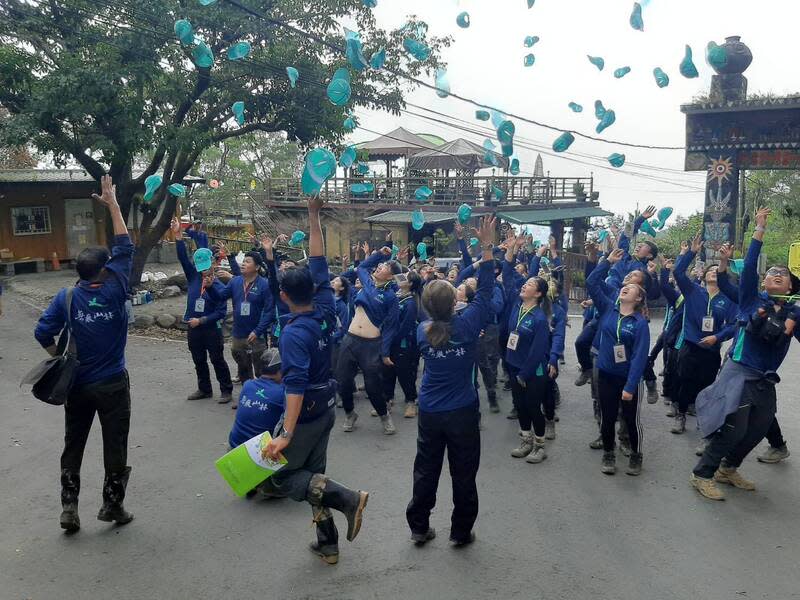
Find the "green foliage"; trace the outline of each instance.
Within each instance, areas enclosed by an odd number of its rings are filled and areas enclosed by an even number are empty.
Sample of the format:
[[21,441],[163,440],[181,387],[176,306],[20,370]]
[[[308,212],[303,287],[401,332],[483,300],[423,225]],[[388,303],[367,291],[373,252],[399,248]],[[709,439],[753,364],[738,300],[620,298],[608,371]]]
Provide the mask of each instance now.
[[687,218],[679,216],[673,219],[671,224],[661,231],[656,238],[656,242],[659,247],[659,252],[661,255],[673,258],[677,256],[680,251],[680,242],[689,240],[702,230],[703,216],[703,212],[698,212]]
[[749,240],[752,234],[753,225],[750,219],[758,206],[769,206],[773,211],[764,240],[763,252],[767,257],[768,264],[786,264],[788,260],[788,249],[793,242],[800,241],[800,171],[780,170],[771,171],[755,171],[748,174],[746,178],[747,183],[746,194],[745,240]]

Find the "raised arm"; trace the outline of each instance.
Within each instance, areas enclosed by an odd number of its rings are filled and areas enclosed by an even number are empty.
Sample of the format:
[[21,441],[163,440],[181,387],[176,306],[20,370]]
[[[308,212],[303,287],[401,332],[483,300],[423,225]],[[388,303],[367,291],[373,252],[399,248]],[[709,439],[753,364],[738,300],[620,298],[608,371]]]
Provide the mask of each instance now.
[[642,318],[638,321],[636,329],[630,367],[627,380],[622,392],[632,395],[637,389],[647,364],[650,341],[650,336],[649,327],[645,319]]
[[495,235],[496,220],[492,215],[481,218],[481,223],[476,232],[481,244],[482,252],[481,261],[478,271],[478,289],[474,299],[461,314],[461,319],[467,324],[465,328],[468,335],[474,335],[473,339],[477,339],[483,327],[490,312],[490,306],[495,285],[492,248]]
[[671,260],[666,260],[659,274],[659,286],[662,293],[669,304],[674,307],[680,295],[670,283],[669,280],[670,273],[674,266],[674,262]]
[[759,292],[759,285],[757,268],[758,266],[758,258],[760,254],[763,243],[763,238],[766,231],[768,218],[771,213],[770,209],[764,208],[759,208],[755,216],[756,227],[744,261],[744,265],[740,276],[739,287],[739,305],[742,310],[750,310],[755,302]]
[[174,217],[171,222],[171,229],[176,239],[176,251],[178,259],[188,280],[197,275],[197,271],[189,258],[185,243],[181,236],[181,230],[179,221]]
[[686,242],[682,242],[681,248],[681,252],[675,264],[674,277],[679,288],[686,298],[698,291],[699,287],[696,283],[692,282],[687,275],[687,271],[696,254],[702,246],[699,232],[693,240],[691,250]]
[[610,297],[606,292],[604,280],[613,264],[619,261],[623,255],[623,250],[617,249],[611,253],[607,259],[601,261],[591,274],[586,281],[587,289],[590,296],[598,313],[602,313],[608,311],[614,305],[615,299]]
[[135,248],[130,239],[125,221],[122,215],[116,196],[116,187],[108,174],[101,178],[101,195],[93,194],[92,198],[107,208],[112,222],[114,237],[112,248],[111,257],[104,267],[114,273],[119,279],[127,293]]

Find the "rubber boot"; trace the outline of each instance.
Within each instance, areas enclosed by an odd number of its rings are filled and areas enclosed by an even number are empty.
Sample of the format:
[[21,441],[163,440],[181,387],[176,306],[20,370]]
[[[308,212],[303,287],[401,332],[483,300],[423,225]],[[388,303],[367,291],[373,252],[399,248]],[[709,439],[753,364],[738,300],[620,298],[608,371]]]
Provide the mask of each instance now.
[[78,513],[78,500],[80,489],[80,473],[67,469],[62,469],[61,474],[61,491],[62,513],[60,517],[60,527],[70,533],[80,530],[80,521]]
[[115,522],[120,525],[128,524],[135,516],[124,509],[123,503],[129,478],[131,471],[131,467],[126,467],[122,472],[107,472],[105,476],[103,488],[103,504],[97,516],[98,520],[106,522]]
[[361,528],[363,512],[368,500],[369,493],[362,491],[354,491],[321,474],[314,474],[311,479],[307,495],[307,499],[312,506],[331,508],[343,513],[347,520],[348,526],[346,539],[352,542],[358,534]]
[[339,559],[338,538],[338,531],[334,522],[332,514],[328,508],[312,506],[313,517],[316,525],[317,540],[311,543],[309,547],[310,551],[321,558],[328,564],[337,564]]

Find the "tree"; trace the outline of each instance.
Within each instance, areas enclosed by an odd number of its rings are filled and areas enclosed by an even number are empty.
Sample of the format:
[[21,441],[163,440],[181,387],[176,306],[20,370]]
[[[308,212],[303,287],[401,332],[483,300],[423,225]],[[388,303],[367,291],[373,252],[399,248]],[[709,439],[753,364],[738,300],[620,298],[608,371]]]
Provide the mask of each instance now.
[[[432,73],[439,64],[438,53],[451,40],[427,36],[427,28],[412,17],[406,27],[389,32],[377,28],[371,12],[360,0],[318,0],[311,9],[304,0],[247,0],[247,9],[268,18],[257,17],[224,0],[207,7],[189,0],[152,0],[140,3],[124,0],[6,0],[0,4],[0,105],[11,111],[11,119],[0,128],[0,140],[15,146],[30,140],[40,152],[52,154],[58,165],[75,160],[97,181],[107,172],[114,178],[123,215],[128,220],[136,196],[142,196],[146,177],[161,172],[164,182],[150,203],[138,203],[142,211],[132,280],[137,282],[147,256],[168,228],[178,200],[166,192],[169,184],[181,182],[207,148],[254,131],[286,132],[287,138],[304,146],[317,142],[337,144],[344,134],[343,120],[356,107],[382,108],[398,114],[409,82],[398,74],[403,71],[413,76]],[[352,73],[352,99],[347,107],[336,107],[326,98],[325,89],[335,69],[346,65],[340,21],[352,21],[363,37],[368,53],[383,47],[387,50],[386,68]],[[215,58],[212,68],[200,68],[193,62],[191,45],[181,45],[172,29],[178,19],[189,19],[195,34],[207,43]],[[410,27],[432,50],[431,57],[422,63],[412,59],[401,49]],[[250,42],[252,51],[245,60],[229,61],[225,50],[242,41]],[[232,117],[231,106],[239,100],[245,103],[246,124],[238,126]],[[294,65],[301,74],[296,89],[291,88],[284,69]],[[134,173],[135,157],[150,155],[142,173]]]
[[756,171],[746,175],[745,212],[745,248],[753,230],[752,217],[758,207],[769,206],[773,211],[768,230],[764,238],[763,252],[767,257],[768,264],[786,264],[789,246],[794,242],[800,241],[800,171],[782,170]]
[[674,258],[679,254],[681,242],[690,240],[692,238],[703,229],[703,212],[698,212],[688,217],[677,216],[663,231],[660,231],[656,239],[660,254]]
[[[18,169],[35,168],[37,165],[37,160],[32,154],[27,145],[9,146],[5,145],[0,142],[0,169]],[[9,120],[9,112],[0,106],[0,123]]]

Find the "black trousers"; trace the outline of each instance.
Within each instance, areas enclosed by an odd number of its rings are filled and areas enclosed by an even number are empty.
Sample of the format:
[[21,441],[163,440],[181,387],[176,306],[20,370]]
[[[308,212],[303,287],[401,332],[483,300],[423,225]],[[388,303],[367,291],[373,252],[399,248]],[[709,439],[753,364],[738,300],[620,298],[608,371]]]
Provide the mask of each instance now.
[[131,405],[128,373],[124,372],[110,378],[73,388],[65,405],[65,442],[61,460],[61,469],[76,473],[80,471],[85,447],[96,412],[99,418],[102,432],[104,465],[106,473],[119,473],[125,470],[127,462],[128,437],[130,426]]
[[601,422],[600,427],[604,451],[609,452],[614,450],[615,425],[621,409],[622,417],[627,427],[628,435],[632,452],[640,453],[643,433],[639,418],[640,406],[640,396],[638,386],[631,401],[622,401],[622,393],[626,383],[626,378],[615,376],[601,370],[598,374],[598,391],[601,415]]
[[575,344],[575,348],[577,357],[581,370],[585,371],[592,369],[593,362],[591,353],[592,343],[597,331],[597,322],[593,321],[586,325],[576,339]]
[[479,338],[478,347],[478,367],[480,371],[487,394],[487,399],[491,404],[496,403],[496,389],[498,365],[500,359],[499,346],[499,326],[496,324],[487,324],[484,328],[483,335]]
[[512,397],[514,406],[517,410],[520,429],[524,431],[530,431],[532,426],[536,437],[542,437],[545,433],[545,416],[543,412],[543,407],[549,393],[549,377],[545,375],[535,376],[526,382],[525,387],[521,386],[517,380],[517,373],[513,368],[511,372],[512,380]]
[[224,346],[222,330],[215,326],[201,326],[188,329],[188,344],[197,375],[198,388],[202,393],[211,394],[212,390],[208,360],[212,363],[221,393],[231,393],[233,389],[229,367],[224,356]]
[[345,412],[349,413],[354,410],[355,377],[358,369],[361,369],[364,379],[366,393],[372,405],[380,416],[387,415],[387,404],[384,394],[383,371],[383,364],[380,356],[381,352],[381,338],[370,339],[361,337],[348,333],[344,337],[340,346],[336,376],[339,384],[339,390]]
[[543,410],[546,419],[552,421],[555,417],[556,399],[559,393],[557,378],[550,378],[548,375],[547,392],[543,404]]
[[765,435],[771,447],[775,448],[779,448],[787,444],[782,435],[782,432],[776,416]]
[[383,375],[384,395],[387,401],[394,398],[395,384],[399,381],[406,403],[414,403],[417,398],[416,382],[418,373],[419,353],[416,347],[412,348],[397,348],[392,350],[391,359],[395,366],[390,367],[382,364]]
[[685,415],[690,404],[694,404],[698,393],[715,382],[721,363],[721,356],[719,351],[705,349],[686,341],[678,352],[677,360],[678,388],[677,398],[680,413]]
[[467,541],[477,517],[479,505],[476,477],[479,468],[481,439],[479,425],[480,420],[477,403],[468,407],[439,413],[419,412],[417,454],[414,462],[412,498],[407,508],[406,517],[412,533],[422,534],[428,531],[431,512],[435,506],[439,480],[446,449],[452,482],[453,508],[451,519],[451,539]]
[[737,411],[728,415],[722,427],[711,436],[702,457],[694,469],[694,475],[707,479],[712,477],[724,458],[729,467],[738,468],[746,457],[764,438],[771,425],[775,422],[776,404],[776,393],[774,385],[766,381],[746,381]]
[[663,350],[664,356],[664,375],[662,385],[662,393],[664,397],[670,398],[674,402],[678,402],[678,393],[679,381],[677,373],[677,367],[678,351],[669,345],[665,345]]

